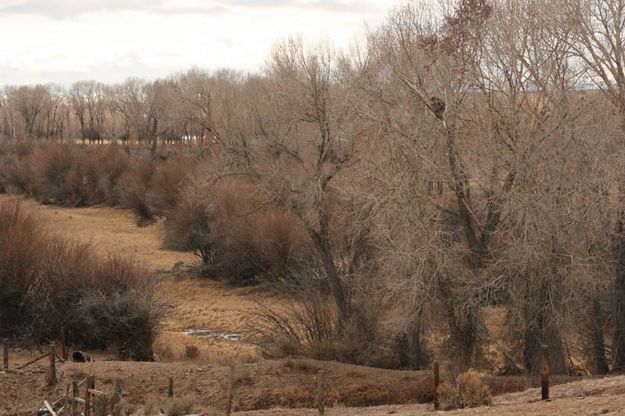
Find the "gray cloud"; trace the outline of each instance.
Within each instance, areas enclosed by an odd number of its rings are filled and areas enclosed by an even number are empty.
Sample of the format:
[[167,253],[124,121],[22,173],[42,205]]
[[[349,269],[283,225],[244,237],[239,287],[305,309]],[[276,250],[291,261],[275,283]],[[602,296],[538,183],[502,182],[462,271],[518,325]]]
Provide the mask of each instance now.
[[0,14],[26,14],[43,16],[58,19],[69,18],[88,13],[106,12],[139,11],[162,14],[222,14],[233,8],[293,8],[345,13],[364,13],[376,10],[375,5],[367,0],[245,0],[197,1],[191,4],[187,3],[182,4],[175,0],[0,0]]
[[211,2],[190,6],[179,6],[176,1],[168,0],[0,0],[0,14],[23,14],[43,16],[56,19],[69,18],[88,13],[107,12],[139,11],[162,14],[220,14],[225,12],[229,9],[218,3]]
[[30,84],[54,82],[65,87],[78,80],[95,80],[110,83],[116,83],[121,82],[130,76],[151,79],[168,75],[170,70],[151,68],[144,64],[137,54],[130,53],[121,56],[113,62],[104,60],[97,62],[90,66],[81,70],[67,70],[27,69],[19,67],[9,62],[0,60],[0,85],[22,84],[26,82]]
[[274,7],[287,8],[295,8],[346,13],[360,13],[372,11],[376,9],[374,4],[365,0],[260,0],[229,0],[228,3],[233,5],[251,7],[258,7],[269,8]]

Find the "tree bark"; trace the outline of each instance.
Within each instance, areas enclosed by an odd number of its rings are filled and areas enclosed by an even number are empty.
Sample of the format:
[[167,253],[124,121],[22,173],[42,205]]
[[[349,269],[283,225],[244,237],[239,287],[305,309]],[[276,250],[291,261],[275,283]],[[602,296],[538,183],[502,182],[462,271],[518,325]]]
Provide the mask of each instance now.
[[614,299],[615,303],[614,319],[613,352],[614,350],[613,361],[613,370],[622,370],[625,366],[625,212],[621,210],[617,223],[617,228],[614,237],[615,276],[614,285]]
[[596,299],[591,300],[590,329],[592,339],[591,352],[594,365],[594,373],[602,375],[608,373],[609,369],[606,354],[605,343],[603,329],[603,315],[600,302]]
[[526,298],[529,304],[525,311],[525,317],[526,327],[523,336],[523,359],[524,365],[528,373],[535,374],[539,372],[541,368],[541,345],[548,345],[550,358],[550,366],[552,374],[565,374],[568,370],[565,357],[565,351],[562,337],[558,328],[550,315],[549,282],[543,277],[541,283],[536,290],[532,290],[531,282],[529,280],[526,287]]
[[330,289],[338,310],[338,321],[339,327],[343,327],[350,317],[351,315],[351,306],[345,294],[344,288],[334,262],[329,242],[327,237],[321,236],[316,232],[312,235],[315,242],[315,246],[320,256],[324,270],[329,283]]

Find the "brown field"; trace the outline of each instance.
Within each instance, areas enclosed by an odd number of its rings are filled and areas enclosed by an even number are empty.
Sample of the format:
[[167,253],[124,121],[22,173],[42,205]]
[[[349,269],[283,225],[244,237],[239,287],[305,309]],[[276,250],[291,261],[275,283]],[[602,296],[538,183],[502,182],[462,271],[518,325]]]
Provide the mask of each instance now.
[[[159,275],[158,296],[168,306],[161,334],[154,345],[158,362],[146,363],[112,361],[107,353],[96,353],[97,362],[90,364],[68,364],[59,366],[62,375],[67,381],[73,367],[81,374],[94,373],[105,389],[110,389],[112,380],[119,377],[124,379],[125,398],[131,403],[163,402],[166,395],[167,378],[172,375],[176,381],[176,395],[191,395],[201,411],[224,407],[227,367],[232,361],[237,361],[235,406],[239,414],[260,415],[314,415],[317,411],[301,409],[315,405],[317,370],[326,369],[328,376],[329,415],[415,415],[432,413],[431,405],[414,404],[415,400],[429,400],[431,380],[428,372],[395,371],[308,360],[288,360],[272,361],[263,359],[255,346],[244,342],[235,342],[212,338],[195,338],[182,333],[186,328],[205,329],[246,335],[253,331],[255,322],[254,309],[258,301],[276,308],[286,304],[287,300],[266,287],[232,288],[218,282],[188,278],[176,278],[158,272],[168,271],[178,262],[191,263],[197,261],[192,254],[160,249],[161,222],[141,229],[136,227],[132,216],[128,211],[101,207],[70,209],[39,205],[26,199],[24,202],[42,215],[51,231],[93,245],[102,255],[119,254],[132,256]],[[552,390],[552,402],[537,402],[539,391],[535,389],[496,396],[492,407],[452,412],[447,414],[490,414],[535,415],[558,414],[576,415],[625,414],[625,376],[600,379],[589,379],[556,386]],[[0,415],[29,414],[46,398],[58,396],[59,391],[52,394],[45,387],[42,367],[35,367],[22,374],[0,373]],[[529,385],[524,377],[494,378],[488,380],[495,394],[523,390]],[[37,355],[37,351],[13,351],[11,360],[17,364]],[[197,356],[188,357],[184,350],[191,344],[198,348]],[[372,406],[393,402],[400,405],[362,408],[349,406]],[[556,378],[554,384],[571,381],[571,378]],[[1,196],[0,201],[15,197]],[[248,412],[252,409],[273,409]],[[279,407],[299,409],[283,410]]]
[[[200,349],[199,362],[223,362],[224,358],[236,355],[248,360],[254,360],[258,355],[255,347],[214,339],[200,339],[182,334],[185,329],[205,329],[247,335],[254,326],[254,313],[257,301],[272,307],[279,306],[282,299],[268,290],[260,288],[229,288],[222,283],[209,280],[162,278],[158,284],[158,297],[168,307],[161,334],[155,345],[155,351],[166,361],[184,359],[185,345],[195,345]],[[103,255],[129,255],[155,272],[169,271],[178,262],[193,264],[199,260],[191,253],[178,252],[161,249],[160,244],[163,227],[162,222],[146,227],[137,227],[132,213],[127,210],[106,207],[68,208],[41,205],[31,200],[12,196],[0,195],[0,200],[20,199],[43,218],[48,228],[54,233],[92,245]]]

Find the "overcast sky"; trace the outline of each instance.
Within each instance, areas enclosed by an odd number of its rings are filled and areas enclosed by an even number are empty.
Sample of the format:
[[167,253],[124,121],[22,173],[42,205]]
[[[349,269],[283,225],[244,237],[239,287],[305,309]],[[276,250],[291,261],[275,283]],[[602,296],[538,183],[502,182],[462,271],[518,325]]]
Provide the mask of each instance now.
[[67,85],[75,80],[92,79],[112,83],[132,76],[155,78],[194,66],[213,69],[226,67],[252,71],[260,68],[274,42],[289,35],[300,34],[306,39],[329,39],[340,45],[347,45],[352,39],[365,33],[365,24],[374,27],[381,22],[389,9],[396,4],[398,0],[0,0],[0,85],[55,82]]

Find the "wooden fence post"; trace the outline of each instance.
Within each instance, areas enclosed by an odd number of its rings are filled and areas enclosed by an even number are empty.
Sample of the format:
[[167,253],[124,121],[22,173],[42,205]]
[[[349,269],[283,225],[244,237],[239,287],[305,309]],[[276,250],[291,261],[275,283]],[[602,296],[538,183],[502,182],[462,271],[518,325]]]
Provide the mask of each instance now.
[[56,367],[55,365],[56,361],[56,357],[55,344],[53,341],[50,345],[50,351],[49,358],[50,366],[49,364],[48,382],[48,386],[51,387],[55,385],[56,383]]
[[100,406],[98,407],[98,411],[96,415],[97,416],[105,416],[107,415],[107,411],[109,404],[108,398],[106,395],[102,396],[101,395],[100,401],[101,399]]
[[81,416],[80,405],[79,401],[75,399],[80,399],[72,397],[72,411],[70,414],[73,416]]
[[122,379],[119,379],[119,378],[115,380],[115,382],[114,399],[116,404],[121,400],[122,396],[122,383],[123,383]]
[[231,415],[232,407],[233,396],[234,382],[234,377],[235,369],[234,364],[233,362],[230,366],[229,373],[228,387],[227,396],[227,400],[226,415],[229,416]]
[[3,341],[3,367],[5,371],[9,369],[9,342],[8,338],[4,338]]
[[440,367],[438,362],[434,362],[432,366],[433,378],[433,392],[434,408],[435,410],[439,410],[440,406],[439,399],[439,392],[438,392],[440,380]]
[[79,392],[79,390],[77,372],[77,370],[73,368],[72,377],[72,415],[74,415],[78,416],[80,414],[79,407],[79,403],[74,399],[79,398],[80,393]]
[[168,382],[168,398],[171,399],[174,397],[174,381],[173,377],[169,377]]
[[318,411],[321,416],[325,415],[325,372],[323,369],[318,371]]
[[91,416],[91,394],[89,393],[89,389],[94,389],[95,387],[95,378],[93,375],[89,375],[86,383],[85,394],[85,408],[84,415],[87,416]]
[[541,345],[541,361],[542,365],[541,390],[541,400],[549,400],[549,382],[550,372],[549,353],[547,345]]
[[60,333],[61,351],[61,357],[64,361],[68,359],[68,355],[66,341],[66,335],[65,328],[61,327]]
[[77,370],[75,369],[73,369],[72,378],[72,393],[73,397],[79,397],[80,393],[79,392],[78,379],[77,374]]
[[65,415],[69,415],[71,414],[69,409],[70,407],[69,392],[69,388],[70,390],[69,384],[65,384],[65,394],[63,400],[63,405],[62,407]]

